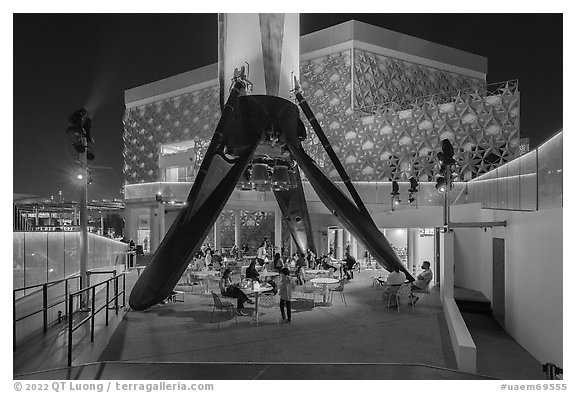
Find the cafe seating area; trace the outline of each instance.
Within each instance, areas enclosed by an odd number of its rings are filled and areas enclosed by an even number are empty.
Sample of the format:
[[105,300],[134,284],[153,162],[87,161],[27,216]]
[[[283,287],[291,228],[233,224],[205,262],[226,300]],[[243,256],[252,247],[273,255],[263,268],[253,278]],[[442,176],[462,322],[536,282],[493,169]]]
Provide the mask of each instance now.
[[[219,296],[220,301],[232,303],[221,310],[216,307],[212,293],[203,293],[197,284],[186,296],[184,303],[168,303],[152,307],[147,311],[135,313],[129,312],[101,355],[100,360],[175,362],[317,362],[322,363],[345,362],[401,362],[425,364],[441,367],[456,368],[455,358],[451,350],[448,331],[445,325],[438,293],[432,290],[425,305],[399,313],[394,309],[388,309],[381,301],[383,288],[372,286],[372,277],[383,271],[366,269],[355,273],[354,279],[327,285],[311,286],[317,292],[311,295],[295,290],[292,299],[292,324],[280,323],[279,296],[260,296],[258,319],[255,314],[255,305],[245,304],[246,317],[238,315],[231,310],[236,306],[236,300]],[[345,303],[338,293],[330,292],[342,284]],[[310,280],[324,277],[321,273],[306,277]],[[233,277],[234,282],[242,279],[237,272]],[[153,346],[140,344],[144,342],[154,342]],[[186,286],[178,285],[176,291]]]

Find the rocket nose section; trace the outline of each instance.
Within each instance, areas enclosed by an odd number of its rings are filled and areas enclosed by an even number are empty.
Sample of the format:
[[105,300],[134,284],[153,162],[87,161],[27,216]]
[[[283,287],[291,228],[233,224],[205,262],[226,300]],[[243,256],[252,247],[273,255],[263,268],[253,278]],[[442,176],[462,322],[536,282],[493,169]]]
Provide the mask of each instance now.
[[138,311],[142,311],[154,305],[158,304],[164,300],[168,296],[159,293],[142,281],[140,276],[140,278],[135,284],[130,294],[128,303],[132,310]]

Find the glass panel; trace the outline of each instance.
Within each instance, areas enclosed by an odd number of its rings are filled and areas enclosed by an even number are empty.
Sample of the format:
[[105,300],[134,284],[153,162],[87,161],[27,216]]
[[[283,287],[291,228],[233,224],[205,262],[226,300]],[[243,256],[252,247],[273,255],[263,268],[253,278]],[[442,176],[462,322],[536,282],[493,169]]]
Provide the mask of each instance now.
[[508,199],[508,209],[513,210],[520,210],[520,178],[518,174],[509,178],[507,183],[508,185],[508,191],[507,195]]
[[47,247],[48,271],[48,281],[52,281],[64,278],[65,274],[64,257],[64,232],[55,232],[51,233],[47,233],[48,238]]
[[561,207],[562,203],[563,183],[562,179],[563,165],[563,157],[562,150],[563,140],[562,133],[560,133],[538,148],[538,209]]
[[65,272],[65,276],[68,277],[78,272],[79,272],[80,248],[80,232],[75,232],[71,233],[64,233],[64,252]]
[[490,185],[489,184],[490,189],[489,200],[489,207],[494,209],[498,207],[497,198],[498,198],[497,189],[497,184],[498,180],[493,176],[492,175],[493,178],[489,181]]
[[[25,232],[14,232],[13,235],[13,289],[25,287],[24,273],[25,271],[24,248],[24,240]],[[17,296],[20,297],[24,295],[23,291],[17,293]]]
[[537,181],[535,172],[530,174],[526,174],[520,175],[520,210],[536,210],[537,206],[536,202],[537,194],[536,189]]
[[92,270],[96,267],[95,262],[95,244],[94,237],[89,234],[88,235],[88,253],[87,270]]
[[[26,233],[25,238],[25,282],[27,286],[45,283],[47,279],[47,233],[40,233]],[[32,290],[26,291],[26,294],[39,290],[38,287]]]
[[507,166],[505,166],[498,168],[497,193],[497,209],[508,209],[507,197],[508,189],[507,191],[508,183],[508,179],[507,177],[508,173],[508,169]]
[[520,210],[536,210],[537,186],[536,172],[537,166],[536,160],[537,158],[537,151],[535,150],[524,155],[520,159]]

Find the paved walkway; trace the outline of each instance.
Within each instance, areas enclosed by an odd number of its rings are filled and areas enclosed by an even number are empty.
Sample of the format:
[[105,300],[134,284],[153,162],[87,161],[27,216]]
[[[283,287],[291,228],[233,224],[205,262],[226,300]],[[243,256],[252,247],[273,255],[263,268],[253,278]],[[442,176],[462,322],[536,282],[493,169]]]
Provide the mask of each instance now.
[[[18,378],[57,379],[61,378],[116,379],[157,379],[160,371],[163,379],[180,379],[194,370],[207,379],[219,379],[224,370],[240,370],[244,365],[247,379],[254,371],[259,378],[271,379],[279,365],[289,366],[287,370],[294,370],[297,379],[308,378],[304,375],[336,376],[345,380],[347,375],[351,379],[417,379],[420,374],[428,379],[443,379],[458,378],[456,373],[447,370],[457,368],[437,291],[422,297],[414,309],[406,304],[401,305],[400,312],[386,308],[382,301],[382,287],[372,287],[372,278],[380,271],[364,270],[345,286],[346,306],[336,293],[331,306],[321,306],[319,296],[315,305],[311,301],[294,300],[292,324],[278,324],[279,312],[277,308],[263,309],[258,326],[252,316],[237,316],[237,323],[230,314],[223,314],[219,328],[217,314],[212,315],[212,296],[201,292],[200,286],[176,287],[194,292],[185,294],[185,303],[168,303],[155,306],[143,312],[129,311],[117,327],[100,356],[91,360],[103,362],[77,368],[56,370],[51,373],[22,375]],[[350,364],[363,365],[367,367],[353,367],[355,374],[344,372]],[[506,351],[512,362],[518,352]],[[317,374],[302,374],[303,367]],[[535,372],[533,378],[543,378],[543,374]],[[253,313],[253,306],[248,306],[247,311]],[[462,374],[460,380],[472,377]],[[499,374],[500,379],[508,376]]]

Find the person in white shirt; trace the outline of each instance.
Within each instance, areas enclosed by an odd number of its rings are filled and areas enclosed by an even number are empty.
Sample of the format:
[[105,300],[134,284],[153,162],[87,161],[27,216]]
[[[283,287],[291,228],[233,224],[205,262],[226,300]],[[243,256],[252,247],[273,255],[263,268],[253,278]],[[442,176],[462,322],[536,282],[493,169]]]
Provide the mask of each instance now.
[[257,261],[261,267],[262,266],[263,266],[266,256],[266,248],[267,244],[266,240],[264,240],[261,245],[257,252]]
[[[406,276],[404,272],[400,271],[399,265],[396,265],[391,273],[387,277],[384,290],[383,295],[387,294],[396,293],[400,287],[406,280]],[[393,302],[388,307],[396,307],[395,301],[396,301],[394,296]]]
[[[428,287],[433,277],[433,273],[430,268],[431,265],[429,261],[424,261],[421,267],[423,270],[423,272],[419,274],[414,282],[412,282],[411,286],[412,291],[424,292],[428,291]],[[415,305],[419,298],[419,297],[412,294],[411,300]]]

